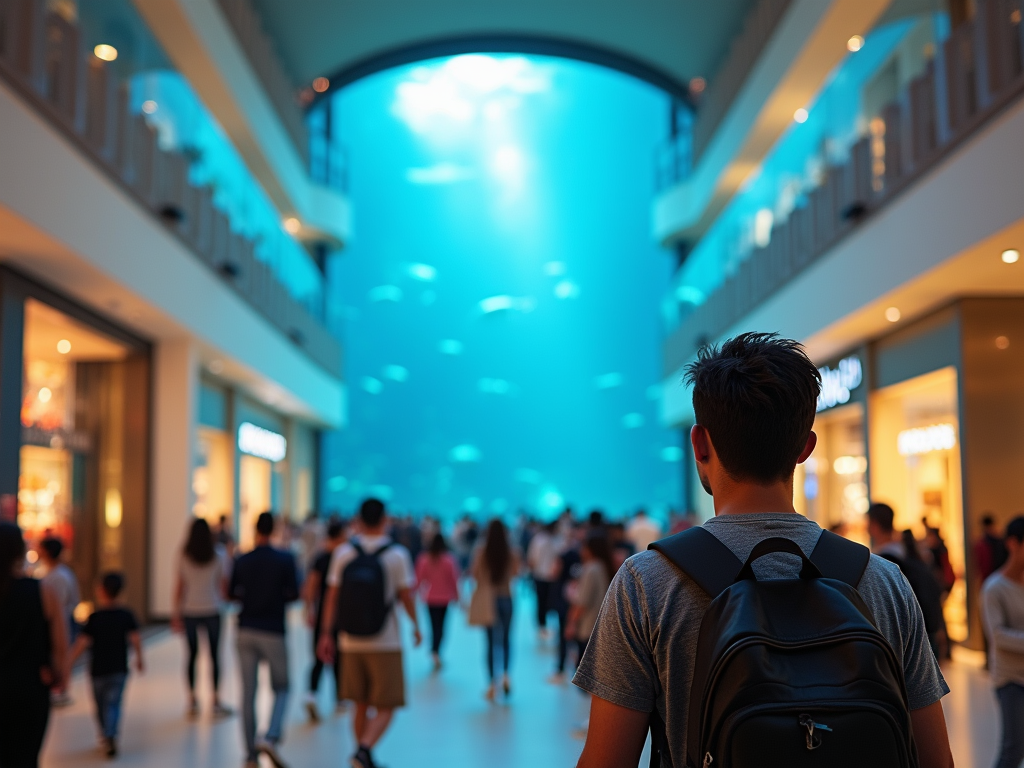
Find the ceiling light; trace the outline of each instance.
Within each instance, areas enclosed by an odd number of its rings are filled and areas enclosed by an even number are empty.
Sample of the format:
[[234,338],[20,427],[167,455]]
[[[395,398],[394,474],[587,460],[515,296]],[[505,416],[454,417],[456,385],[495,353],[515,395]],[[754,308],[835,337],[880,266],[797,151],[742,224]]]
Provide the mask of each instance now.
[[152,114],[156,112],[158,108],[157,102],[153,100],[147,100],[142,103],[141,108],[144,113],[148,114]]
[[327,91],[330,85],[329,80],[325,77],[318,77],[313,80],[312,85],[313,90],[318,93],[322,93]]
[[885,317],[889,322],[894,323],[899,321],[901,317],[901,311],[896,307],[890,307],[885,310]]
[[998,349],[1003,350],[1007,349],[1010,345],[1010,340],[1005,336],[998,336],[995,340],[995,345]]
[[864,38],[860,35],[854,35],[847,41],[847,47],[850,52],[857,52],[864,46]]
[[1020,252],[1016,249],[1007,249],[1002,252],[1001,259],[1005,264],[1013,264],[1018,262],[1020,258]]
[[57,350],[60,354],[64,355],[68,354],[71,350],[72,346],[70,341],[66,339],[62,339],[57,342]]
[[118,52],[116,48],[107,44],[100,44],[95,46],[94,50],[94,54],[98,59],[109,62],[116,60],[118,56]]
[[809,116],[809,114],[807,110],[803,108],[798,108],[795,112],[793,117],[794,121],[801,124],[806,122]]
[[48,403],[52,398],[52,391],[46,387],[42,387],[38,393],[38,400],[43,403]]
[[301,230],[301,222],[296,217],[290,217],[284,220],[284,229],[290,234],[295,235]]

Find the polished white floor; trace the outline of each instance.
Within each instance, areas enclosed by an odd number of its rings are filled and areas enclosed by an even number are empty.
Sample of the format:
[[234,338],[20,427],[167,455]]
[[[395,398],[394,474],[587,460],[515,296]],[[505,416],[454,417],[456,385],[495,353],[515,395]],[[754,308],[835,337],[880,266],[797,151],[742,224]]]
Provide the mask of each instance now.
[[[555,687],[544,682],[553,664],[553,648],[537,641],[529,599],[519,600],[514,620],[513,693],[508,703],[488,704],[484,699],[483,639],[480,631],[467,627],[462,612],[450,614],[445,670],[434,676],[426,649],[411,650],[406,657],[410,707],[401,712],[375,754],[379,762],[389,768],[405,766],[476,766],[485,764],[492,768],[526,768],[575,765],[583,743],[572,734],[586,714],[586,698],[570,686]],[[204,715],[193,723],[184,718],[185,696],[182,677],[183,639],[165,633],[152,639],[146,646],[147,672],[130,678],[127,691],[118,764],[126,766],[188,766],[192,768],[231,768],[242,764],[243,754],[238,717],[215,721]],[[353,749],[349,715],[328,715],[319,726],[308,725],[302,705],[307,675],[309,636],[297,613],[291,618],[290,641],[294,693],[282,755],[296,768],[344,768]],[[987,768],[993,764],[999,727],[997,709],[984,671],[956,662],[944,671],[953,693],[944,700],[957,765],[961,768]],[[43,768],[108,765],[98,751],[87,682],[80,673],[73,682],[74,706],[54,712],[43,757]],[[225,699],[234,706],[238,684],[230,633],[223,647]],[[321,684],[322,711],[328,712],[333,683],[326,674]],[[266,717],[269,700],[260,701]]]

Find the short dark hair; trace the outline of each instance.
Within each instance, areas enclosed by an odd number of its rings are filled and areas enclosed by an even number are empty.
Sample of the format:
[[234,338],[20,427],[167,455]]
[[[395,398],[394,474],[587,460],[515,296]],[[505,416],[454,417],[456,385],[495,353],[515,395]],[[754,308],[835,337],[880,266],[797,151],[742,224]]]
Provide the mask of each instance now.
[[894,529],[894,521],[895,513],[890,505],[882,503],[875,503],[870,505],[867,514],[869,521],[874,522],[881,527],[884,532],[892,532]]
[[333,519],[328,525],[326,529],[326,536],[330,539],[337,539],[345,531],[346,527],[344,521],[337,519]]
[[705,346],[698,352],[697,359],[686,367],[685,382],[693,387],[693,406],[697,424],[705,428],[725,471],[734,479],[768,484],[788,478],[792,473],[813,426],[822,377],[799,343],[771,333],[744,333],[717,346]]
[[1019,515],[1010,521],[1007,525],[1005,534],[1006,538],[1015,538],[1019,543],[1024,544],[1024,515]]
[[45,552],[50,559],[59,560],[64,548],[63,542],[59,539],[51,536],[43,539],[40,543],[39,548]]
[[273,514],[269,511],[264,511],[257,517],[256,528],[257,533],[263,536],[269,536],[273,533],[275,522]]
[[368,527],[374,528],[380,525],[385,515],[385,508],[384,504],[381,500],[374,498],[367,498],[362,502],[359,512],[359,517],[362,523]]
[[985,513],[981,519],[982,527],[989,527],[995,524],[995,520],[994,516],[990,513]]
[[101,575],[100,585],[105,595],[112,600],[117,598],[124,589],[125,581],[124,576],[118,572],[108,572]]

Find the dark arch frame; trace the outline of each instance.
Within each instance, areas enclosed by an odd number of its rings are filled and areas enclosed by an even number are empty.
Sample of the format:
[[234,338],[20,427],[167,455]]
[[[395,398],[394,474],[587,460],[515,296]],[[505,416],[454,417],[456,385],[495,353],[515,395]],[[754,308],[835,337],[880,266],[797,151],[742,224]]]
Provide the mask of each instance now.
[[477,34],[424,41],[401,46],[364,58],[329,75],[330,85],[328,90],[317,95],[310,108],[342,88],[358,80],[381,71],[430,59],[473,53],[497,53],[553,56],[586,62],[622,72],[644,81],[664,91],[674,99],[694,110],[694,104],[687,85],[661,69],[630,56],[599,46],[563,38],[523,34]]

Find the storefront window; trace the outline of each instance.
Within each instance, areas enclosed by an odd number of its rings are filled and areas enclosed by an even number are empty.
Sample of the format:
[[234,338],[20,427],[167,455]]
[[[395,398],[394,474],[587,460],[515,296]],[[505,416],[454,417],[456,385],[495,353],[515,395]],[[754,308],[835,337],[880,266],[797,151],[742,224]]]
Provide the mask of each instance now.
[[88,595],[88,586],[103,570],[118,569],[137,577],[133,597],[140,597],[143,583],[140,553],[126,553],[126,540],[143,530],[145,516],[146,414],[148,410],[148,362],[134,349],[31,297],[24,303],[23,376],[21,413],[22,433],[17,516],[30,548],[29,560],[35,560],[35,549],[45,536],[58,536],[66,546],[68,560]]
[[[965,557],[958,413],[957,376],[955,369],[947,368],[876,391],[871,398],[871,491],[873,500],[890,504],[896,512],[895,525],[898,530],[911,529],[919,542],[925,537],[925,526],[938,529],[948,549],[951,563],[958,578],[945,604],[945,612],[949,637],[956,642],[967,638],[966,590],[964,585]],[[921,545],[922,556],[928,561],[930,553]]]

